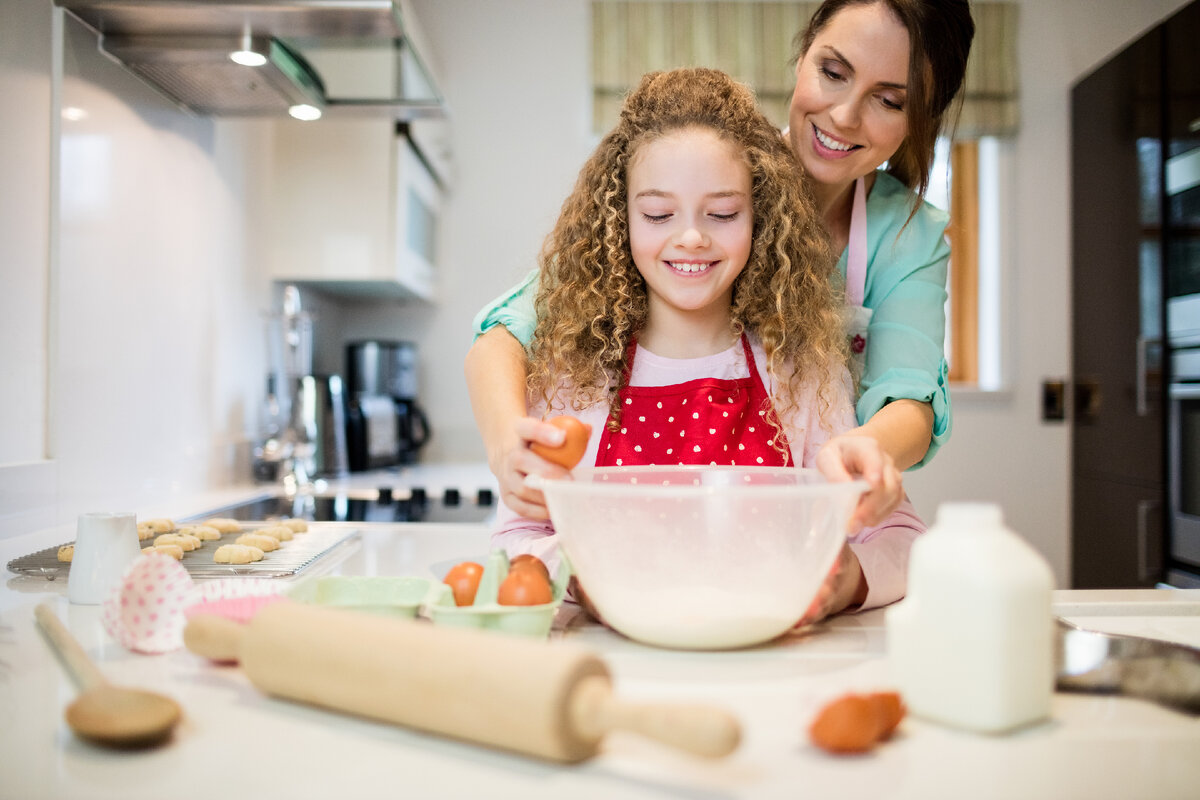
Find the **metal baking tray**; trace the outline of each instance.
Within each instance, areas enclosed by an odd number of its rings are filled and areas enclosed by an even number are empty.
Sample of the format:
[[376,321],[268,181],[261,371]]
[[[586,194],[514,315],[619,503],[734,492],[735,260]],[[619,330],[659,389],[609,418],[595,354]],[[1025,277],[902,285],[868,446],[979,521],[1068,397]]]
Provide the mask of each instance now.
[[[202,542],[199,548],[185,553],[181,563],[193,578],[224,578],[239,577],[262,578],[285,577],[295,575],[330,553],[356,545],[362,536],[358,528],[341,524],[323,524],[310,522],[308,530],[283,543],[279,549],[266,553],[263,561],[240,565],[216,564],[212,556],[219,545],[232,543],[239,534],[225,534],[221,539]],[[68,575],[71,563],[57,560],[58,545],[8,561],[7,567],[11,572],[54,580]],[[242,533],[279,523],[273,522],[241,522]]]

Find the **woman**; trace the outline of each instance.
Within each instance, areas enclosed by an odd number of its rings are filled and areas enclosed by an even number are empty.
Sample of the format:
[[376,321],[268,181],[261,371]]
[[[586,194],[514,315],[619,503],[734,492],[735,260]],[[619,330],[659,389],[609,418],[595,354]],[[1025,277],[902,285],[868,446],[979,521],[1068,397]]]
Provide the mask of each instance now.
[[[816,463],[830,478],[864,477],[873,486],[856,514],[857,523],[872,524],[884,518],[903,498],[898,471],[925,463],[951,432],[946,363],[943,358],[945,285],[949,248],[944,239],[945,215],[923,202],[936,139],[963,79],[974,28],[967,0],[825,0],[797,39],[796,85],[790,108],[788,140],[811,178],[812,191],[847,280],[848,332],[859,357],[858,427],[827,442]],[[560,444],[561,431],[526,415],[526,352],[534,324],[535,272],[523,284],[482,311],[475,323],[480,335],[467,357],[466,372],[474,412],[505,502],[517,513],[534,518],[546,518],[542,496],[522,483],[526,473],[553,474],[559,469],[531,453],[529,443]]]

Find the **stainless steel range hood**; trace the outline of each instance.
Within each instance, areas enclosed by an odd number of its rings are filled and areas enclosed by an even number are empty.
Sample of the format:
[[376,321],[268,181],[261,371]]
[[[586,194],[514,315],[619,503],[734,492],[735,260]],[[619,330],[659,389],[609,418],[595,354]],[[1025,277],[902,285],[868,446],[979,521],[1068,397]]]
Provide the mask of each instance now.
[[[421,54],[421,44],[406,0],[208,0],[55,0],[56,4],[99,34],[101,49],[182,106],[200,114],[223,116],[280,115],[296,102],[315,105],[331,116],[385,116],[402,120],[443,115],[443,100]],[[241,66],[229,60],[229,53],[242,48],[261,53],[267,61],[260,67]]]

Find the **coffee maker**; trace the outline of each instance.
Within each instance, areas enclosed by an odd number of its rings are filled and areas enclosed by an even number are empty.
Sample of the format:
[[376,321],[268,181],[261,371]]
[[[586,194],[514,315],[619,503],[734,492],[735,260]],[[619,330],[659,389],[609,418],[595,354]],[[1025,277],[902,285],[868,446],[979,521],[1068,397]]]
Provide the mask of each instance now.
[[411,342],[380,340],[364,340],[349,343],[346,350],[348,395],[347,414],[347,440],[350,470],[360,471],[414,463],[430,435],[428,420],[417,399],[417,355],[415,345]]

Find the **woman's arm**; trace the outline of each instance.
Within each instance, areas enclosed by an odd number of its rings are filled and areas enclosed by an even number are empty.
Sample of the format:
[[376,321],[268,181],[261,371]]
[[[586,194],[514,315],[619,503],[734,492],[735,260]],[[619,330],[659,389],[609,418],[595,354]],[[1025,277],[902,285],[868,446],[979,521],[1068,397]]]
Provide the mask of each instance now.
[[876,440],[884,452],[891,456],[897,469],[904,471],[921,461],[928,451],[933,433],[934,415],[931,403],[902,399],[887,404],[861,426],[850,433],[870,436]]
[[944,349],[947,272],[950,249],[944,237],[946,214],[924,203],[910,219],[911,193],[888,175],[879,176],[868,201],[869,266],[864,304],[872,310],[856,412],[860,426],[888,452],[902,471],[928,462],[951,433],[951,411]]
[[546,462],[528,448],[534,440],[555,448],[562,443],[563,431],[556,427],[527,416],[526,391],[526,356],[523,346],[502,326],[495,326],[475,340],[466,357],[464,368],[473,413],[487,452],[489,467],[498,480],[502,499],[516,514],[533,519],[548,519],[543,494],[524,485],[525,476],[531,473],[554,476],[563,471],[561,467]]
[[931,404],[908,400],[897,400],[883,407],[864,424],[833,437],[817,453],[816,464],[827,477],[836,480],[865,479],[872,487],[863,497],[850,522],[851,530],[878,524],[896,509],[905,496],[899,473],[915,464],[923,458],[930,444],[934,418]]

